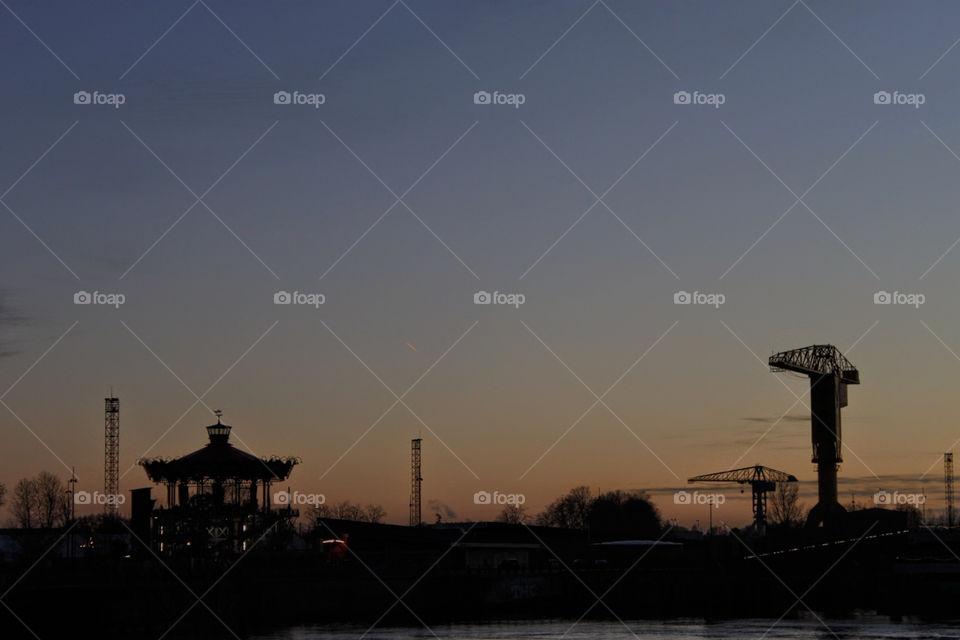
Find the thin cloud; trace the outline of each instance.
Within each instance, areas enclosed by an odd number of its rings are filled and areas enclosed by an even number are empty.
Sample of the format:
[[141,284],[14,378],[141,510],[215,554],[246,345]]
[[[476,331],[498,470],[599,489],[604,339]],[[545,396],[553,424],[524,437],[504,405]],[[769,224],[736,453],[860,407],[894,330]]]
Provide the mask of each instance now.
[[9,295],[0,290],[0,359],[16,355],[19,351],[11,347],[12,340],[7,333],[7,330],[24,325],[28,323],[28,318],[17,312],[9,302]]
[[749,422],[756,422],[770,425],[775,423],[779,420],[781,422],[798,422],[808,423],[811,419],[810,415],[797,414],[795,415],[786,415],[781,418],[777,416],[765,417],[742,417],[741,420]]

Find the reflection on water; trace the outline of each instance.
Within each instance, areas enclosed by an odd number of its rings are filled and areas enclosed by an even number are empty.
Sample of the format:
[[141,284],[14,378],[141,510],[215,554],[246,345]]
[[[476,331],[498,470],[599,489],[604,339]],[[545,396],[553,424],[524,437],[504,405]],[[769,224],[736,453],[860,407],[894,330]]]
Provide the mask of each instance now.
[[815,620],[784,620],[771,627],[773,620],[741,620],[710,624],[689,621],[664,623],[641,621],[633,621],[623,624],[616,622],[584,622],[574,625],[568,621],[526,621],[478,624],[440,625],[427,629],[381,627],[370,631],[365,627],[325,626],[296,627],[269,635],[256,636],[254,640],[357,640],[362,637],[371,640],[399,640],[433,638],[464,640],[529,639],[544,640],[587,640],[591,639],[622,640],[639,638],[643,640],[698,640],[708,638],[777,638],[864,640],[925,639],[933,638],[960,639],[960,623],[925,624],[908,622],[892,623],[883,618],[838,621],[826,620],[825,625]]

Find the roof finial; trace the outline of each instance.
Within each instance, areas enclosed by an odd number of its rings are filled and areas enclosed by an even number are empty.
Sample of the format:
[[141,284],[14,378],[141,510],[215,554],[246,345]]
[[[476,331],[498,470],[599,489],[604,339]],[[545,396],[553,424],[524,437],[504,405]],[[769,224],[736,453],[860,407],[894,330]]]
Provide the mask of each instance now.
[[215,409],[214,412],[217,417],[218,421],[218,424],[221,424],[221,417],[223,413],[221,409]]

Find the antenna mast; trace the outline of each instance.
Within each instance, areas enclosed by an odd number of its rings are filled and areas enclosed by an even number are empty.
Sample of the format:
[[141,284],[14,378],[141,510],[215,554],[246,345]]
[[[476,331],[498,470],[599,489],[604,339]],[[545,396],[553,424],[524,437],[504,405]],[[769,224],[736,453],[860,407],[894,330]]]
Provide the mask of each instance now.
[[953,525],[954,517],[954,485],[953,462],[953,455],[951,451],[944,453],[944,475],[945,491],[946,513],[946,524],[948,527]]
[[104,487],[105,501],[104,512],[107,517],[116,517],[118,514],[117,497],[119,493],[119,399],[111,396],[105,399],[105,447],[104,470]]
[[410,507],[410,526],[418,526],[422,525],[421,494],[422,477],[421,470],[421,438],[416,438],[411,441],[411,482]]

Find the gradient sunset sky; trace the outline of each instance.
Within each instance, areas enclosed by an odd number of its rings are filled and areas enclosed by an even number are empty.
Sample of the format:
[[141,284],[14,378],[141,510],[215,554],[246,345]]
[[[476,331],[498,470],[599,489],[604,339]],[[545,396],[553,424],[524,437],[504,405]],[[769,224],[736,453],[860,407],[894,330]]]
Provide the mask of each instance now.
[[[960,6],[949,2],[452,2],[419,0],[335,2],[33,2],[7,0],[0,9],[0,426],[0,480],[8,486],[45,468],[66,478],[75,465],[81,490],[103,490],[103,399],[112,388],[121,401],[121,489],[150,486],[137,458],[181,455],[204,445],[215,407],[234,428],[234,442],[258,455],[299,455],[290,488],[386,507],[389,522],[407,522],[410,438],[424,437],[424,520],[438,504],[448,519],[491,519],[497,509],[472,504],[476,490],[525,493],[531,514],[575,485],[650,490],[663,514],[686,525],[706,518],[705,509],[673,505],[672,494],[689,476],[759,463],[796,474],[809,507],[815,492],[805,380],[767,370],[770,353],[821,342],[837,345],[862,372],[845,411],[841,503],[869,501],[874,490],[927,491],[928,514],[942,509],[942,455],[959,440],[960,302],[957,292],[960,176]],[[740,526],[749,522],[749,494],[734,490],[716,517]],[[522,307],[473,304],[480,290],[524,294]],[[274,305],[277,291],[323,293],[323,306]],[[77,291],[124,294],[121,307],[73,304]],[[721,307],[673,304],[678,291],[723,294]],[[277,91],[324,94],[321,106],[273,103]],[[922,306],[874,304],[879,291],[924,295]],[[74,104],[80,91],[124,95],[122,106]],[[523,105],[474,104],[477,91],[524,95]],[[675,92],[724,95],[723,105],[675,104]],[[875,103],[875,93],[924,96],[922,105]]]

